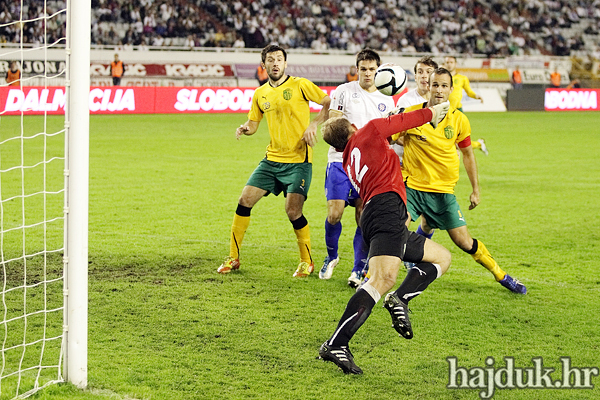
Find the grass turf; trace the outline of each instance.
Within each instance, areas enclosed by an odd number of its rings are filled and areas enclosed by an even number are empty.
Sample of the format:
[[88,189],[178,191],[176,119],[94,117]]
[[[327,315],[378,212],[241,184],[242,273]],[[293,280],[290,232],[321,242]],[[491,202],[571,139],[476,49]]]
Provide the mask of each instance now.
[[[345,212],[340,249],[342,259],[330,281],[320,281],[316,274],[303,281],[291,278],[299,260],[295,237],[283,210],[283,198],[270,196],[257,203],[242,249],[242,269],[223,277],[214,272],[228,251],[230,225],[241,189],[266,150],[268,135],[265,122],[253,137],[234,138],[234,128],[245,121],[245,115],[211,115],[93,116],[91,120],[90,158],[90,218],[89,385],[95,392],[74,390],[70,385],[53,386],[33,398],[84,399],[135,397],[141,399],[339,399],[356,398],[477,399],[478,390],[448,390],[448,357],[457,356],[459,367],[485,367],[486,357],[495,357],[497,367],[504,366],[503,357],[513,356],[517,367],[532,367],[532,357],[543,357],[545,366],[557,369],[552,378],[560,377],[560,357],[570,356],[574,367],[600,367],[596,311],[599,307],[600,280],[597,276],[600,215],[596,200],[600,194],[597,124],[595,113],[469,113],[474,138],[485,137],[491,156],[477,155],[482,193],[480,206],[469,212],[466,207],[470,188],[464,169],[456,192],[473,236],[484,242],[502,267],[529,287],[527,296],[513,295],[494,281],[492,275],[455,247],[443,231],[433,237],[452,251],[453,263],[447,274],[411,303],[414,340],[400,339],[391,326],[388,313],[378,305],[350,344],[357,363],[366,373],[361,376],[344,376],[334,365],[316,359],[318,347],[332,333],[352,291],[345,283],[352,264],[353,209]],[[315,149],[312,187],[304,210],[311,227],[313,255],[318,268],[325,253],[323,226],[327,209],[322,187],[327,147],[321,139]],[[588,390],[544,389],[495,390],[495,399],[586,399],[598,397],[599,389]],[[18,121],[3,117],[2,128]]]

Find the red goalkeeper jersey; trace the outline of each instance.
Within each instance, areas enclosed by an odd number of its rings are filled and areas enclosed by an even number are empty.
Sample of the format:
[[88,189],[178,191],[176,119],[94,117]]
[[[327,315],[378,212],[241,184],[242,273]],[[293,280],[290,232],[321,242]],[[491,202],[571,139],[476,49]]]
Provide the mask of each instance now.
[[423,109],[412,112],[400,114],[385,118],[372,120],[354,134],[350,139],[343,153],[343,167],[351,182],[365,203],[369,201],[375,195],[387,192],[397,192],[406,204],[406,193],[403,181],[399,159],[395,152],[390,147],[388,139],[391,135],[422,125],[430,121],[432,117],[432,111],[428,109]]

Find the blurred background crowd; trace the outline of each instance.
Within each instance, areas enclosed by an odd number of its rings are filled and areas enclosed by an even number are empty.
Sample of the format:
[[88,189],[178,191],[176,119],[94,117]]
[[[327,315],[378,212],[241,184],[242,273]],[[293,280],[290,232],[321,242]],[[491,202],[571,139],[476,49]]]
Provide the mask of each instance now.
[[[92,0],[92,44],[145,50],[152,46],[184,47],[261,48],[274,41],[287,48],[301,48],[324,52],[335,49],[354,53],[367,46],[382,52],[484,55],[491,57],[503,57],[514,55],[600,56],[600,0],[561,1],[557,0],[422,0],[415,2],[403,0],[134,0]],[[42,44],[46,35],[49,44],[65,36],[60,17],[45,25],[43,15],[51,15],[64,7],[64,1],[47,1],[45,10],[42,2],[34,0],[8,0],[0,2],[0,42]],[[26,20],[21,34],[19,19]]]

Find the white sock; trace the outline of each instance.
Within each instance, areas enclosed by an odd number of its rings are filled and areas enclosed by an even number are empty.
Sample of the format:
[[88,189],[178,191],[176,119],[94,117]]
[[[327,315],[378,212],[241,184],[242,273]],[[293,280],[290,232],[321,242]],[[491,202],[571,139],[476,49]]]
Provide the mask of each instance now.
[[372,286],[371,286],[370,282],[366,282],[361,288],[361,289],[366,291],[373,299],[376,303],[380,300],[381,296],[381,294]]

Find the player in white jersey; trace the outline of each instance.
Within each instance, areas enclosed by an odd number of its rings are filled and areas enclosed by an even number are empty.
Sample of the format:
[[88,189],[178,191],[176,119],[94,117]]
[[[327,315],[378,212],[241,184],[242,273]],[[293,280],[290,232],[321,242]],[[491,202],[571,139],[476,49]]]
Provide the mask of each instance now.
[[[354,238],[354,266],[348,281],[349,286],[354,288],[359,285],[367,262],[368,251],[362,237],[362,230],[358,224],[362,210],[362,201],[352,185],[342,166],[342,152],[330,147],[328,155],[328,161],[325,186],[328,214],[325,223],[325,237],[328,254],[319,273],[320,279],[330,279],[334,268],[339,263],[338,243],[342,228],[341,219],[346,205],[354,206],[357,226]],[[383,117],[394,108],[394,101],[392,97],[381,94],[374,85],[374,75],[381,62],[378,54],[374,50],[366,49],[358,53],[356,60],[359,80],[339,85],[332,95],[332,100],[329,111],[329,118],[343,116],[359,129],[372,119]]]
[[429,100],[429,77],[434,70],[438,67],[438,64],[433,60],[431,56],[425,56],[418,60],[414,67],[416,87],[410,90],[399,98],[396,104],[397,108],[407,108],[414,105],[421,104]]

